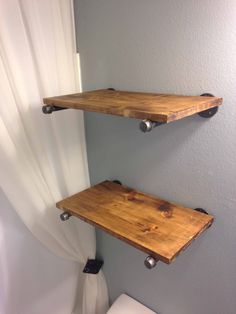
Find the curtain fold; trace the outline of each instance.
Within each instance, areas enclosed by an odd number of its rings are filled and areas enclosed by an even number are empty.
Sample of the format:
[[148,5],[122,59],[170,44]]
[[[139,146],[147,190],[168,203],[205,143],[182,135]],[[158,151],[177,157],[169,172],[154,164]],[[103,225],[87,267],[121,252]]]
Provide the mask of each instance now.
[[[88,258],[94,258],[96,248],[95,233],[92,227],[73,217],[64,223],[59,220],[59,213],[55,206],[56,202],[89,186],[89,180],[84,129],[83,112],[66,110],[49,115],[43,115],[41,111],[42,98],[69,93],[77,92],[79,88],[79,82],[76,68],[77,64],[74,31],[72,2],[68,0],[0,0],[0,91],[1,95],[0,112],[0,165],[1,187],[4,192],[25,224],[36,237],[40,241],[58,256],[78,262],[83,266]],[[85,275],[80,272],[79,285],[79,292],[82,296],[82,301],[75,305],[75,313],[88,314],[104,314],[107,309],[107,290],[105,280],[101,272],[97,275]],[[81,286],[83,282],[83,293]]]

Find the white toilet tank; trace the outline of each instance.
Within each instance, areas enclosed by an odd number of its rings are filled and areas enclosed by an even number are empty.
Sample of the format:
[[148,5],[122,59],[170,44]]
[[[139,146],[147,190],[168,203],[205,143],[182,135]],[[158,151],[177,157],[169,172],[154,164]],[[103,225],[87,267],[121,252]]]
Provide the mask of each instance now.
[[132,298],[124,294],[120,295],[108,311],[107,314],[157,314]]

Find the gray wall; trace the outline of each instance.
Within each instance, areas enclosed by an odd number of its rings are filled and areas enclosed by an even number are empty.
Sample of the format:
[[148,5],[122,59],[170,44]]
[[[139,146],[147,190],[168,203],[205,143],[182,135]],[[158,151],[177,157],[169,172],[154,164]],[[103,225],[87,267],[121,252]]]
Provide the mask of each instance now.
[[236,174],[236,0],[208,0],[147,0],[76,0],[75,4],[78,41],[79,51],[81,55],[82,77],[84,90],[111,87],[118,89],[199,95],[204,92],[210,92],[224,98],[224,105],[216,116],[209,120],[194,116],[156,129],[149,134],[142,134],[138,129],[138,121],[134,120],[93,113],[86,113],[86,131],[90,173],[92,185],[106,179],[119,179],[125,184],[181,204],[192,207],[203,207],[215,216],[215,224],[190,247],[170,267],[160,262],[154,270],[146,270],[143,265],[145,254],[109,236],[102,232],[98,232],[98,251],[105,261],[104,269],[112,302],[120,293],[125,292],[162,314],[236,314],[236,188],[235,184]]

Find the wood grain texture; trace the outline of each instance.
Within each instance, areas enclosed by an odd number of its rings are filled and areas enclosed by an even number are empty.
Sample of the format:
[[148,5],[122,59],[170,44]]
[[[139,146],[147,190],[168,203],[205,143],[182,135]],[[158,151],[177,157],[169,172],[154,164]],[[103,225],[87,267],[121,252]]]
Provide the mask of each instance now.
[[201,233],[212,224],[214,218],[210,215],[203,214],[192,209],[183,207],[140,192],[124,186],[119,185],[110,181],[105,181],[101,183],[63,200],[55,204],[58,208],[71,214],[97,227],[143,251],[169,264]]
[[79,109],[87,111],[109,114],[139,119],[149,119],[153,121],[166,123],[180,119],[222,104],[222,98],[213,97],[191,96],[184,96],[160,94],[119,91],[105,90],[98,90],[94,91],[86,92],[76,94],[47,98],[44,99],[44,104],[64,107],[68,108]]

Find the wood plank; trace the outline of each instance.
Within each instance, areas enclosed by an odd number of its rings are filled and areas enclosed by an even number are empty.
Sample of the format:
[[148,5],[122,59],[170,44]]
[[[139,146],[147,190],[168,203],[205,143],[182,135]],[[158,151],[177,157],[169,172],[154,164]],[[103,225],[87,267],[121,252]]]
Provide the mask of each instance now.
[[147,93],[121,91],[105,90],[97,90],[95,91],[85,92],[81,93],[48,98],[44,98],[44,104],[64,107],[68,108],[79,109],[87,111],[121,116],[139,119],[149,119],[153,121],[166,123],[177,120],[214,107],[218,106],[222,104],[222,98],[214,97],[192,96],[185,96],[161,94]]
[[182,251],[200,234],[213,223],[213,217],[182,206],[167,202],[158,198],[132,189],[128,187],[119,185],[110,181],[105,181],[101,183],[65,199],[55,205],[60,209],[66,211],[75,216],[97,227],[143,251],[159,259],[168,264],[172,262],[178,254]]

